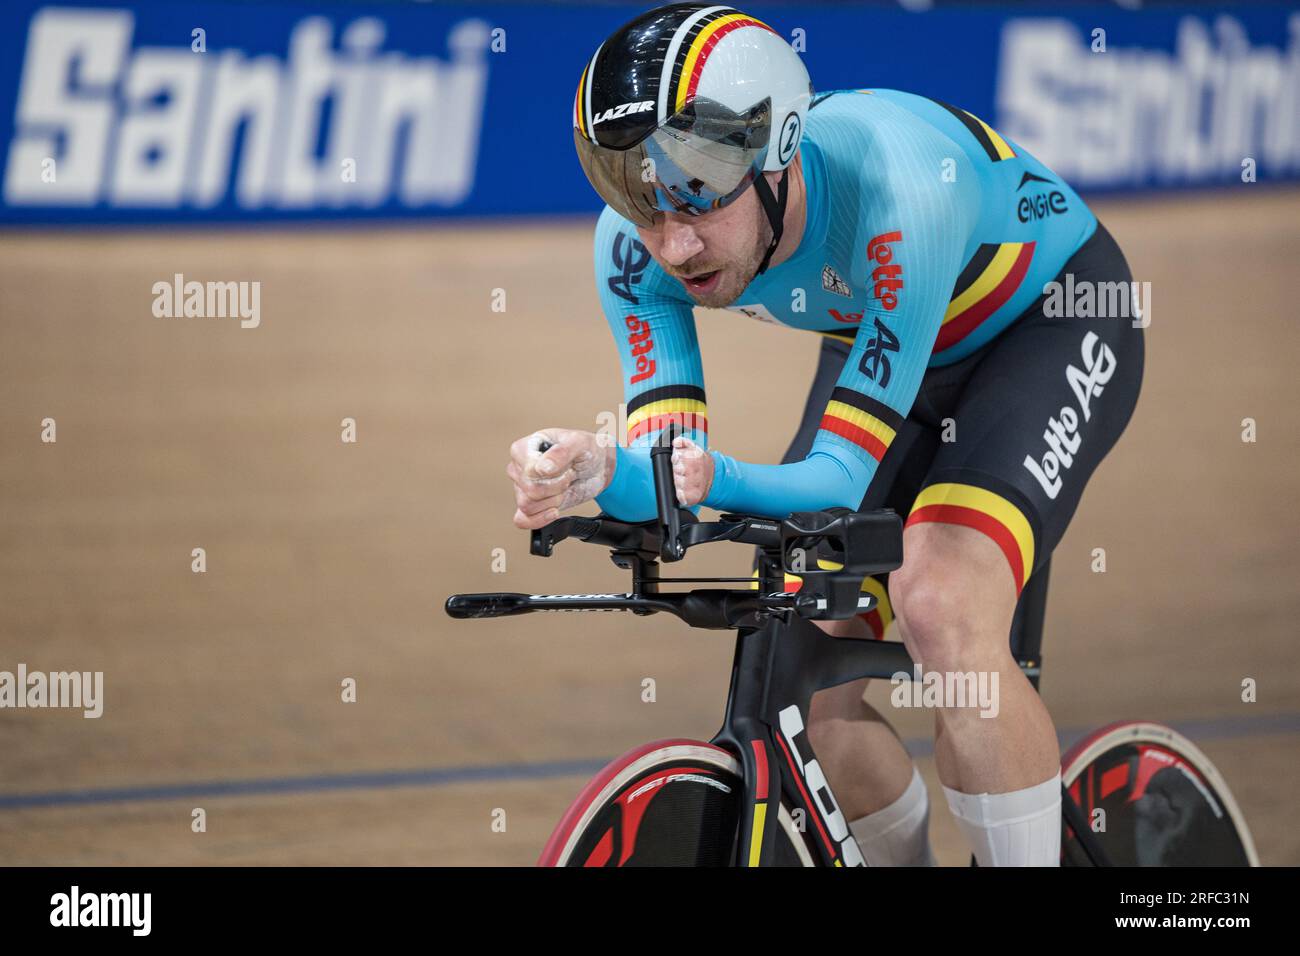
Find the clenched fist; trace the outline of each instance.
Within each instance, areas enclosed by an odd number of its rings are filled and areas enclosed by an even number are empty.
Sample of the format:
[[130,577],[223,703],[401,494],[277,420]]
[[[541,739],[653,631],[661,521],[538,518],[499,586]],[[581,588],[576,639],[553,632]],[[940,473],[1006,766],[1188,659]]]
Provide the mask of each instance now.
[[[540,528],[556,519],[562,510],[574,507],[595,498],[609,485],[615,467],[616,451],[613,445],[603,447],[594,433],[560,428],[545,428],[514,442],[510,448],[511,460],[505,470],[514,483],[517,508],[513,521],[518,528],[530,530]],[[543,453],[542,444],[547,443],[551,446]]]
[[690,507],[702,503],[707,496],[714,473],[714,459],[701,447],[686,437],[678,437],[673,442],[672,458],[674,483],[679,504],[684,507]]

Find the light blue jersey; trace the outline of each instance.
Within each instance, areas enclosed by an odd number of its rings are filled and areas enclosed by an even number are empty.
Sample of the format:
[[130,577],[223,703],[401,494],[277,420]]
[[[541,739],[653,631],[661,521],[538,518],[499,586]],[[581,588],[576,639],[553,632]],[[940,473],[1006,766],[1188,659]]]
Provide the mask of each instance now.
[[[807,458],[783,465],[743,463],[713,450],[715,473],[705,504],[715,509],[783,517],[794,511],[858,506],[897,430],[909,412],[927,368],[961,360],[994,338],[1031,305],[1096,228],[1096,218],[1071,188],[1025,151],[961,109],[897,90],[823,93],[812,100],[801,148],[808,203],[805,230],[794,256],[753,280],[730,309],[746,316],[841,339],[853,345]],[[604,512],[627,521],[648,520],[656,514],[647,448],[669,422],[678,422],[701,447],[708,444],[707,406],[691,298],[680,282],[656,265],[630,222],[605,208],[595,233],[595,264],[601,303],[620,352],[627,409],[628,447],[619,447],[613,482],[596,500]]]

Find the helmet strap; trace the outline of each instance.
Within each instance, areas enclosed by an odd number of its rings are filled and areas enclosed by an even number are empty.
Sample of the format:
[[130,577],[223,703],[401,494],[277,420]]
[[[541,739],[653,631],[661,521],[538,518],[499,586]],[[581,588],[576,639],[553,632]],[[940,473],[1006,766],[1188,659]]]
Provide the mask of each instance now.
[[788,182],[789,166],[782,170],[775,198],[765,176],[760,172],[755,181],[754,186],[759,199],[765,211],[772,229],[772,239],[756,274],[761,275],[765,272],[782,238],[788,194]]

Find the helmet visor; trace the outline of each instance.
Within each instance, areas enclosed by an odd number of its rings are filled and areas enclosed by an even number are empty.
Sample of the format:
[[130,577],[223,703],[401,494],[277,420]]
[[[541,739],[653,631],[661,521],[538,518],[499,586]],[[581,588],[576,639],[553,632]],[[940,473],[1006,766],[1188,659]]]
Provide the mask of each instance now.
[[591,143],[575,128],[575,143],[582,167],[597,192],[616,212],[640,226],[651,226],[658,211],[698,215],[726,205],[742,193],[762,171],[769,147],[771,123],[770,101],[766,99],[740,114],[714,101],[699,96],[683,110],[663,122],[639,143],[622,151]]

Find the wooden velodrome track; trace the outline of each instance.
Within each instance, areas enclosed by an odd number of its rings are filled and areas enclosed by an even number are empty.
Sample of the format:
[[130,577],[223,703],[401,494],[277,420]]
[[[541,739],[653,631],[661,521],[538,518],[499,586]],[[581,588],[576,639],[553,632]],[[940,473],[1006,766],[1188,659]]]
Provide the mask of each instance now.
[[[689,631],[672,620],[560,615],[455,624],[440,609],[449,592],[622,590],[623,577],[599,550],[573,545],[549,561],[528,557],[503,469],[511,440],[549,423],[586,427],[620,399],[618,370],[591,278],[590,221],[563,224],[370,230],[47,233],[0,235],[0,669],[104,671],[104,717],[54,710],[0,710],[0,864],[529,864],[581,782],[603,760],[650,738],[712,735],[721,715],[731,653],[730,634]],[[1300,417],[1295,390],[1300,321],[1290,283],[1300,251],[1300,191],[1243,185],[1230,193],[1093,204],[1153,292],[1144,390],[1135,421],[1093,482],[1054,562],[1042,690],[1064,740],[1119,717],[1150,717],[1187,730],[1224,772],[1247,815],[1265,864],[1299,864],[1300,682],[1295,647],[1300,608],[1300,510],[1295,504]],[[745,459],[777,461],[797,421],[818,340],[723,313],[700,314],[714,443]],[[155,319],[150,287],[178,272],[190,279],[261,281],[261,328],[242,330],[233,319]],[[942,864],[964,865],[967,851],[943,803],[929,750],[930,717],[902,711],[895,724],[916,753],[932,794],[932,836]],[[687,563],[693,571],[746,571],[748,549],[720,547]],[[342,418],[356,418],[358,443],[340,442]],[[1240,701],[1243,678],[1258,680],[1258,702]],[[193,548],[206,548],[207,573],[190,572]],[[57,443],[39,441],[45,417],[57,420]],[[1089,570],[1095,547],[1106,548],[1107,573]],[[1257,419],[1258,442],[1240,440],[1245,417]],[[657,703],[640,700],[645,677],[657,681]],[[191,832],[193,808],[206,810],[207,832]],[[341,701],[343,679],[357,680],[357,702]],[[506,289],[506,312],[491,311],[496,288]],[[494,574],[494,548],[508,564]]]

